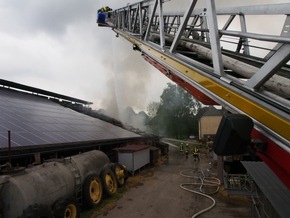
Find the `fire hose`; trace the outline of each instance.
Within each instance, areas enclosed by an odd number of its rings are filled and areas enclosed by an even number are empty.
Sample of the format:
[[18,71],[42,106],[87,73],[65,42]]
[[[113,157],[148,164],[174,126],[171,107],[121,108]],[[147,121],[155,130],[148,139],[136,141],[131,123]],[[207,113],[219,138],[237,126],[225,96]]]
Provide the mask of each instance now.
[[[189,170],[184,170],[180,172],[180,175],[184,177],[190,178],[197,179],[200,181],[198,182],[184,183],[180,184],[180,188],[182,188],[182,189],[198,195],[202,196],[211,200],[212,202],[212,204],[208,207],[196,213],[191,217],[194,218],[210,210],[214,207],[216,203],[214,199],[210,195],[214,194],[218,192],[220,187],[220,180],[214,177],[206,177],[202,169],[200,172],[201,174],[200,176],[192,175],[188,175],[189,172],[194,172],[197,170],[195,169],[187,169]],[[214,191],[206,193],[203,189],[203,188],[207,186],[217,187],[216,188]],[[199,191],[194,190],[190,188],[187,187],[189,186],[199,186]]]

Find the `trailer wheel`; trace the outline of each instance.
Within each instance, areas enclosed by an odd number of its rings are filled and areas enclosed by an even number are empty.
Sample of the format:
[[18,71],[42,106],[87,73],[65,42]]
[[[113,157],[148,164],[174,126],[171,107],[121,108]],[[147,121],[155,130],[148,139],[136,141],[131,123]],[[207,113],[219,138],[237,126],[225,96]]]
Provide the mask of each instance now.
[[54,217],[57,218],[79,218],[80,216],[80,209],[78,204],[75,200],[71,199],[65,201],[61,201],[55,204],[54,211]]
[[123,186],[128,177],[128,174],[126,169],[123,165],[119,163],[116,163],[112,165],[112,170],[115,174],[118,186],[121,187]]
[[35,204],[34,205],[30,205],[27,209],[23,210],[23,213],[20,218],[52,218],[53,216],[49,207],[43,205]]
[[106,168],[103,169],[101,173],[101,178],[103,185],[104,190],[107,195],[110,196],[111,196],[116,193],[117,189],[117,180],[115,175],[111,169],[106,167]]
[[94,174],[87,176],[83,184],[83,202],[85,207],[92,207],[97,205],[101,202],[103,195],[103,188],[102,183],[98,175]]

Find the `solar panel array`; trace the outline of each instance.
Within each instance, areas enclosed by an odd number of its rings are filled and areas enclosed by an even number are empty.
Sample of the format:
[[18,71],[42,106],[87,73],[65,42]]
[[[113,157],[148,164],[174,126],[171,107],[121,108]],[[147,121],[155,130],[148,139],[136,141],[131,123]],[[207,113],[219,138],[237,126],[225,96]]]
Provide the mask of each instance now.
[[35,95],[20,92],[12,90],[8,90],[4,88],[0,88],[0,148],[8,148],[8,130],[11,130],[11,146],[13,147],[42,145],[81,142],[88,141],[120,139],[138,137],[139,135],[98,119],[85,115],[64,107],[46,98]]

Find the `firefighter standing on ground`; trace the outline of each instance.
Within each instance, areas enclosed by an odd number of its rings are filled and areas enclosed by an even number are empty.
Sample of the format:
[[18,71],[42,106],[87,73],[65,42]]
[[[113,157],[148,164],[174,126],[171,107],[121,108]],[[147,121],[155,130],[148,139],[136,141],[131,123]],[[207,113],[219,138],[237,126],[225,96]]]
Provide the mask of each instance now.
[[199,150],[196,146],[193,150],[193,153],[194,161],[200,160],[199,155]]
[[188,150],[189,148],[188,144],[186,144],[186,148],[185,152],[186,156],[186,159],[188,159],[188,152],[189,154]]
[[183,154],[183,148],[184,150],[183,146],[183,143],[181,143],[180,146],[180,154]]

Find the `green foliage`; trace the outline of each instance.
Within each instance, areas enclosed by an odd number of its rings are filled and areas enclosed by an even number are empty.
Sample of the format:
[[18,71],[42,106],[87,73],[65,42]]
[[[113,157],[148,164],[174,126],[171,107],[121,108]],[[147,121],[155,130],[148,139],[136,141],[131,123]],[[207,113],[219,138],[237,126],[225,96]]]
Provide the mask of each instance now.
[[201,104],[188,93],[185,90],[174,84],[168,83],[168,87],[164,89],[163,93],[160,97],[161,99],[160,103],[153,103],[148,106],[148,113],[151,114],[149,124],[153,132],[154,133],[162,136],[171,137],[179,139],[183,139],[187,138],[191,135],[198,135],[198,121],[196,115],[201,107]]

